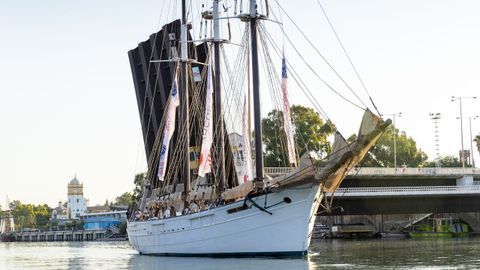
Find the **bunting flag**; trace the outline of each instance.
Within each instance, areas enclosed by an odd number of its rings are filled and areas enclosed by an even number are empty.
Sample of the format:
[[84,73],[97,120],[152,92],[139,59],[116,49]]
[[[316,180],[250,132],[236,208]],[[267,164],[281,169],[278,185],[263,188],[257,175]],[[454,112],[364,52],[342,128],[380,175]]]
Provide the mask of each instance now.
[[211,173],[211,148],[213,140],[213,114],[212,116],[213,108],[213,96],[212,77],[211,64],[209,63],[207,70],[207,77],[205,109],[205,113],[204,126],[202,138],[202,145],[200,154],[198,176],[204,177],[206,173]]
[[160,154],[158,172],[158,177],[160,181],[164,180],[168,157],[169,147],[170,141],[175,129],[176,108],[179,106],[178,89],[177,79],[176,75],[172,86],[171,95],[169,100],[167,113],[163,138]]
[[243,112],[242,126],[243,150],[243,168],[242,172],[243,176],[243,183],[246,183],[248,181],[252,181],[253,177],[252,163],[250,139],[249,124],[249,116],[248,103],[247,96],[245,96],[244,107]]
[[282,96],[284,115],[283,113],[284,119],[284,128],[286,133],[287,141],[287,147],[288,153],[289,163],[296,165],[296,159],[294,142],[292,126],[291,119],[291,114],[287,88],[287,73],[286,60],[284,56],[282,59],[282,82],[281,86],[282,92]]

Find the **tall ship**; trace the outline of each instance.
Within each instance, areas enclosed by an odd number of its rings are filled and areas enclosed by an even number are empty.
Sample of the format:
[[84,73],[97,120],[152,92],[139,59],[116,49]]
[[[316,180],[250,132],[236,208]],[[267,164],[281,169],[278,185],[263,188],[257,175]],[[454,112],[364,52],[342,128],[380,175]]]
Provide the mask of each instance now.
[[[278,27],[281,23],[269,17],[271,10],[267,1],[233,1],[233,7],[220,0],[204,1],[198,16],[192,14],[195,10],[182,0],[181,18],[173,20],[129,52],[129,56],[142,128],[148,167],[141,196],[130,213],[127,229],[130,243],[139,253],[172,256],[307,255],[318,207],[329,209],[331,204],[323,194],[335,192],[350,170],[360,162],[390,124],[365,107],[358,134],[348,142],[331,123],[333,143],[328,155],[319,158],[306,152],[299,155],[294,142],[295,135],[287,85],[291,65],[284,56],[283,51],[267,30],[269,23]],[[273,178],[265,173],[264,160],[266,149],[262,135],[262,99],[270,96],[278,114],[278,146],[285,148],[285,158],[290,168],[287,173]],[[231,19],[244,23],[243,32],[232,34]],[[277,53],[282,65],[277,69],[273,64],[272,53]],[[302,79],[295,71],[291,76],[297,81]],[[232,66],[227,55],[235,55]],[[200,18],[199,26],[189,15],[193,18]],[[284,32],[284,40],[290,40]],[[238,36],[239,42],[232,42]],[[259,74],[262,68],[266,74]]]
[[11,242],[15,241],[15,227],[13,215],[10,209],[8,197],[7,197],[6,201],[5,210],[2,211],[2,215],[0,217],[0,242]]

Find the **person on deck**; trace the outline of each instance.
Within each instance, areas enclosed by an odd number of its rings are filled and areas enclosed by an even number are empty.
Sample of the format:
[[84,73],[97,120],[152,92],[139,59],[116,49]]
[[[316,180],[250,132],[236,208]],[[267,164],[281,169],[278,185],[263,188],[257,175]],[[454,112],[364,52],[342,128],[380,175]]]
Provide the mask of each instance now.
[[194,213],[199,212],[200,210],[200,208],[198,204],[194,201],[192,201],[190,205],[191,212]]
[[171,214],[170,209],[167,205],[165,212],[165,219],[170,218]]
[[163,219],[163,207],[159,207],[158,210],[157,216],[159,219]]

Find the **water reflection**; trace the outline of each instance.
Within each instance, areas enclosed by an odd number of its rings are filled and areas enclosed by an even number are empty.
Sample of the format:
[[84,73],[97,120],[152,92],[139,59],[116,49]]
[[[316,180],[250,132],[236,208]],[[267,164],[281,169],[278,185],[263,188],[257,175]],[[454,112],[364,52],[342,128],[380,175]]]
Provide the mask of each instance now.
[[296,270],[315,269],[309,267],[309,260],[306,258],[278,258],[274,259],[270,258],[215,258],[193,257],[163,257],[139,255],[133,255],[129,261],[129,267],[132,269],[157,269],[161,270],[165,269],[188,270],[196,269],[197,270],[212,270],[227,269],[231,270],[238,269],[246,270],[269,269],[282,270],[280,269]]
[[480,267],[480,263],[476,255],[480,250],[480,238],[446,238],[444,239],[407,239],[385,240],[381,239],[369,240],[334,240],[317,242],[312,245],[312,255],[308,258],[312,261],[311,269],[333,268],[364,269],[423,269],[427,268],[431,269],[468,268],[472,268],[476,269]]
[[322,269],[445,269],[453,268],[480,269],[480,237],[476,238],[452,239],[433,239],[415,240],[411,239],[387,240],[327,240],[317,241],[312,243],[309,256],[305,258],[211,258],[161,257],[140,255],[129,246],[128,242],[86,242],[12,243],[0,243],[0,269],[40,269],[44,270],[59,269],[161,269],[199,270],[206,269],[240,269],[244,270],[257,269],[279,270]]

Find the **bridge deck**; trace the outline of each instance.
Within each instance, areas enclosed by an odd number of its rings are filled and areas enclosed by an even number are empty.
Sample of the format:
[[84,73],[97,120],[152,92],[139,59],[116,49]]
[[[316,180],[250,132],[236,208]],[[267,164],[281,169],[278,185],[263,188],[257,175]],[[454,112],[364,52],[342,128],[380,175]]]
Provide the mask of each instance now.
[[[363,167],[361,168],[355,168],[349,172],[349,176],[368,176],[372,177],[399,176],[416,176],[425,177],[446,176],[453,177],[467,175],[472,175],[476,177],[480,177],[480,168],[389,168],[367,167]],[[273,177],[289,173],[296,168],[290,167],[265,167],[265,173]]]
[[[397,187],[359,187],[339,188],[334,194],[335,197],[362,197],[385,196],[412,196],[435,195],[476,195],[480,194],[480,185],[476,185],[454,186],[419,186]],[[332,196],[332,193],[327,193],[327,196]]]

